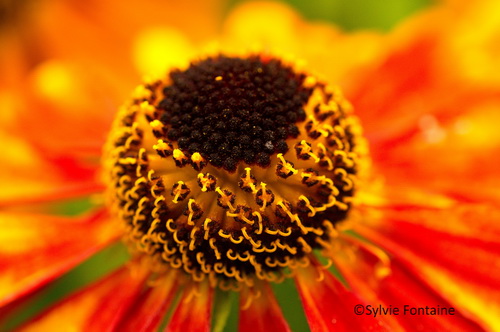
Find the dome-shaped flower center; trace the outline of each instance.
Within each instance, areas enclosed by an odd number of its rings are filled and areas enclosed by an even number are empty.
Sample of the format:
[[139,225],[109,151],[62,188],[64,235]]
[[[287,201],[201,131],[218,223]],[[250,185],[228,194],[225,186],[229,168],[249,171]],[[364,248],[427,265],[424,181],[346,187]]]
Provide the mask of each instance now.
[[127,241],[139,251],[155,258],[160,265],[183,270],[197,280],[208,278],[215,284],[252,285],[255,278],[276,281],[283,277],[285,268],[296,268],[315,249],[321,249],[335,238],[337,224],[346,218],[356,186],[358,160],[363,151],[359,125],[351,114],[351,108],[338,91],[306,74],[298,72],[278,59],[260,56],[237,58],[220,56],[193,63],[186,71],[173,71],[167,79],[139,86],[132,100],[120,110],[110,137],[105,157],[109,188],[109,201],[115,213],[127,228]]

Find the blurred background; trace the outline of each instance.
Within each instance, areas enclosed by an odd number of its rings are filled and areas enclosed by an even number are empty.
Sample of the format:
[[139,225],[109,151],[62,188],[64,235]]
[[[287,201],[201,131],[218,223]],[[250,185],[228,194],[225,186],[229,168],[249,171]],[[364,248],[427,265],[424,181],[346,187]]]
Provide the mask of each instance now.
[[[433,0],[388,0],[384,1],[370,0],[314,0],[310,1],[292,0],[281,1],[291,6],[297,10],[308,20],[329,22],[337,25],[346,31],[351,31],[361,29],[372,29],[380,31],[388,31],[403,18],[423,8],[432,4]],[[230,0],[225,7],[228,12],[233,7],[246,1],[244,0]]]
[[[306,18],[310,20],[319,20],[331,22],[338,25],[347,30],[351,30],[367,28],[386,31],[403,18],[422,8],[431,4],[433,0],[388,0],[384,1],[370,0],[354,0],[350,1],[340,0],[313,0],[309,1],[291,0],[281,0],[281,2],[289,4],[296,9]],[[11,25],[25,15],[29,7],[36,6],[36,3],[42,0],[2,0],[0,3],[0,22],[4,25]],[[249,1],[245,0],[221,0],[223,9],[226,14],[234,7],[240,4]]]

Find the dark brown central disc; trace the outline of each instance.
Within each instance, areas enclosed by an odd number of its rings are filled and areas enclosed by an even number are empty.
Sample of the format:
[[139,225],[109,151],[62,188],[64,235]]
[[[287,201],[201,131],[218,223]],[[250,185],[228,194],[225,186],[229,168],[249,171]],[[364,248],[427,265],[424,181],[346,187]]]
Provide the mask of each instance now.
[[187,70],[170,72],[171,83],[163,89],[164,97],[159,104],[160,120],[167,128],[166,139],[177,142],[180,149],[191,154],[198,152],[211,164],[216,167],[222,167],[229,171],[234,171],[239,161],[266,167],[270,164],[270,155],[277,153],[286,153],[289,148],[286,139],[290,137],[297,137],[299,133],[296,123],[305,120],[304,107],[313,90],[302,85],[306,75],[294,71],[277,59],[265,59],[260,56],[252,56],[246,59],[227,57],[223,55],[192,64]]

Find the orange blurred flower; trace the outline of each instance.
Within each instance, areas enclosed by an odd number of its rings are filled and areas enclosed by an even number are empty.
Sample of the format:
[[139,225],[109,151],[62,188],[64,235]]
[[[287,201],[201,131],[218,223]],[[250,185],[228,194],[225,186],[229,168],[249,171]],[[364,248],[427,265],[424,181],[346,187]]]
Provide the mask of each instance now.
[[[190,62],[221,52],[229,54],[277,54],[311,71],[321,76],[319,80],[340,86],[360,119],[369,145],[371,161],[366,179],[360,185],[345,223],[335,224],[336,237],[305,257],[308,263],[291,271],[312,331],[350,330],[500,330],[500,270],[499,154],[500,86],[498,66],[500,26],[496,1],[467,2],[451,0],[412,17],[386,36],[367,31],[347,34],[328,24],[306,22],[291,8],[278,3],[252,2],[235,8],[220,26],[223,3],[198,1],[141,3],[104,1],[79,2],[62,0],[33,2],[15,22],[3,27],[1,36],[0,80],[0,136],[2,140],[0,204],[0,322],[40,290],[76,265],[124,235],[103,203],[104,184],[100,180],[101,153],[115,113],[141,76],[160,77],[173,68],[187,68]],[[213,320],[224,320],[224,313],[214,312],[214,289],[209,282],[194,283],[181,269],[169,268],[153,281],[150,263],[134,256],[131,263],[49,308],[24,326],[27,330],[75,329],[80,330],[157,330],[167,312],[173,311],[167,330],[209,330]],[[255,279],[255,286],[240,289],[240,331],[290,330],[268,282]],[[455,315],[382,315],[375,317],[367,311],[356,317],[356,306],[411,307],[455,308]],[[51,203],[92,196],[94,210],[76,218],[51,214]],[[316,257],[327,257],[332,267],[323,266]],[[287,159],[294,151],[282,154]]]

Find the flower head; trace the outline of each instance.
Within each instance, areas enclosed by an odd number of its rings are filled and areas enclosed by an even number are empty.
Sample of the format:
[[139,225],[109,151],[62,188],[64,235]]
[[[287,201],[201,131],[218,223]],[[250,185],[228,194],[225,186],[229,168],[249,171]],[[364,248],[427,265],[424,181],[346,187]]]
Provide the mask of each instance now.
[[254,286],[254,279],[279,282],[284,276],[284,268],[295,270],[299,264],[309,264],[308,257],[314,250],[328,245],[337,235],[336,225],[346,219],[354,195],[360,161],[366,149],[360,136],[360,127],[347,102],[338,90],[267,55],[252,55],[244,57],[231,57],[221,55],[193,63],[187,70],[171,72],[166,80],[151,82],[137,88],[133,99],[120,111],[111,134],[105,159],[111,205],[119,219],[125,223],[129,239],[139,251],[155,257],[157,261],[171,268],[184,270],[195,280],[209,279],[212,285],[237,289]]

